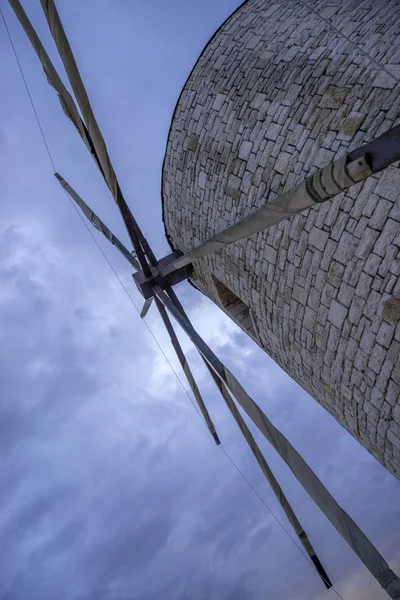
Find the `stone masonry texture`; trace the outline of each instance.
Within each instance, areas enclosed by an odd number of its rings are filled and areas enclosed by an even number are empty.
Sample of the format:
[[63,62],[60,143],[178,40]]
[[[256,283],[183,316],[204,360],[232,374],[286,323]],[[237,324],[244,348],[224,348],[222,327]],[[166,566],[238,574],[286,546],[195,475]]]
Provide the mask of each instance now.
[[[395,0],[277,0],[248,0],[223,24],[204,49],[182,91],[172,121],[164,163],[162,188],[165,229],[172,247],[183,252],[245,216],[265,201],[291,188],[316,170],[400,123],[400,3]],[[237,322],[293,379],[321,404],[393,474],[400,478],[400,169],[398,163],[334,199],[194,263],[193,283]]]

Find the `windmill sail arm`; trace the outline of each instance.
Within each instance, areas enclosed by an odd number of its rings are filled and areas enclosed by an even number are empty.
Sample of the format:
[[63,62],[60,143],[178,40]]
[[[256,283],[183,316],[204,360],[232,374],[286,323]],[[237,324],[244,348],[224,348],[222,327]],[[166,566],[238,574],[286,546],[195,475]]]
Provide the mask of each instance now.
[[[311,543],[278,482],[272,472],[267,462],[255,440],[250,430],[246,424],[223,381],[217,375],[210,365],[200,352],[199,353],[203,360],[223,399],[235,420],[254,456],[260,468],[271,487],[277,499],[281,505],[290,523],[309,557],[313,563],[325,586],[328,590],[332,584]],[[166,292],[178,310],[187,318],[183,307],[173,288],[167,288]]]
[[41,63],[50,84],[57,91],[62,108],[75,126],[106,182],[119,209],[143,271],[149,276],[150,272],[145,255],[146,254],[152,264],[157,263],[154,255],[131,212],[123,196],[108,154],[104,141],[90,105],[89,100],[56,9],[53,1],[42,2],[42,6],[54,38],[80,109],[83,119],[80,115],[77,107],[71,95],[65,87],[19,1],[20,0],[8,0],[34,49]]
[[382,555],[353,520],[336,501],[322,482],[288,440],[271,422],[262,410],[248,394],[234,376],[217,357],[195,330],[188,319],[176,307],[170,298],[159,286],[155,286],[154,290],[158,297],[180,325],[210,365],[218,377],[226,386],[249,417],[286,463],[296,478],[345,541],[354,551],[391,598],[400,599],[400,579],[389,567]]
[[101,232],[120,252],[133,267],[138,270],[140,269],[140,265],[138,261],[109,229],[76,192],[65,180],[62,176],[55,172],[55,176],[61,185],[80,208],[85,216],[97,230]]
[[56,45],[75,96],[94,147],[95,152],[106,182],[114,198],[116,199],[117,193],[117,179],[109,157],[105,143],[92,110],[87,93],[75,61],[68,39],[66,35],[56,8],[54,2],[50,0],[41,0],[41,4],[52,35]]
[[[179,267],[218,251],[237,241],[247,238],[299,213],[322,201],[330,199],[373,173],[363,157],[356,160],[354,165],[347,165],[347,155],[334,162],[319,170],[315,174],[287,192],[271,200],[267,200],[256,210],[237,222],[198,245],[176,261],[175,265]],[[352,171],[348,167],[353,167]],[[324,177],[326,180],[323,185]]]
[[382,134],[379,138],[366,144],[319,170],[292,189],[277,197],[272,200],[267,200],[256,210],[232,225],[201,243],[175,262],[177,268],[189,264],[195,259],[199,259],[218,251],[237,241],[244,239],[263,231],[284,220],[317,204],[333,198],[350,187],[385,168],[400,159],[400,124]]
[[210,369],[212,376],[227,406],[235,420],[265,477],[279,502],[302,545],[307,554],[313,563],[324,584],[327,589],[331,588],[332,584],[313,547],[307,535],[285,495],[281,487],[268,464],[263,454],[225,385],[217,376],[214,371]]
[[149,258],[150,263],[155,266],[157,261],[147,241],[143,235],[124,198],[108,153],[105,142],[95,117],[93,110],[70,45],[56,7],[54,0],[40,0],[42,8],[63,64],[88,131],[88,136],[93,148],[97,162],[116,203],[119,208],[142,268],[146,274],[151,275],[145,256]]
[[155,295],[155,301],[161,317],[164,323],[179,361],[198,405],[205,422],[217,445],[219,445],[220,441],[217,433],[201,394],[182,349],[178,339],[163,303]]
[[35,30],[29,20],[19,0],[8,0],[26,34],[40,61],[49,83],[54,88],[58,95],[60,103],[67,117],[71,120],[89,151],[91,150],[90,143],[87,135],[86,128],[80,116],[79,112],[71,95],[64,85],[40,40]]

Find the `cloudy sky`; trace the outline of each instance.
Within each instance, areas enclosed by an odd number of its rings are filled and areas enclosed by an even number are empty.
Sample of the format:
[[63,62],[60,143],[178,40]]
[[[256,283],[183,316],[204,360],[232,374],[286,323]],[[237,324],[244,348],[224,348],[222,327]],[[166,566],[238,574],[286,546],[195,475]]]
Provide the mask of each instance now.
[[[56,181],[4,28],[0,22],[0,65],[3,83],[0,98],[0,446],[2,461],[0,507],[0,600],[157,600],[161,598],[227,600],[322,600],[331,597],[285,531],[291,529],[189,342],[181,338],[223,444],[218,449],[133,305]],[[58,0],[58,5],[124,193],[158,256],[168,252],[161,220],[160,185],[161,166],[169,123],[180,89],[207,39],[239,2],[235,0]],[[392,565],[400,570],[400,553],[396,525],[400,518],[400,485],[320,407],[207,300],[185,283],[177,289],[196,327],[305,458]],[[60,106],[6,1],[1,2],[57,169],[128,246],[126,233],[106,187]],[[257,437],[337,589],[345,600],[387,598],[373,579],[315,507],[270,447]],[[131,281],[129,266],[103,239],[97,239],[138,307],[143,303]],[[56,65],[60,66],[37,0],[26,0],[24,5]],[[182,379],[182,375],[154,308],[146,322]],[[233,466],[224,450],[243,472],[265,505]]]

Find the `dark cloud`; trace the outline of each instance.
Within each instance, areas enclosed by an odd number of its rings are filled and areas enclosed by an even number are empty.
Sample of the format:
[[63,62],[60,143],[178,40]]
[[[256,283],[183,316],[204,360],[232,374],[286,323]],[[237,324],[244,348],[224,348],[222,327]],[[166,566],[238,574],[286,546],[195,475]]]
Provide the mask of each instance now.
[[[225,448],[272,511],[272,515],[214,443],[124,293],[53,178],[42,142],[5,36],[0,36],[0,49],[6,65],[2,82],[10,94],[1,97],[0,172],[0,450],[2,458],[0,521],[2,556],[0,571],[0,600],[159,600],[225,600],[250,599],[321,600],[327,597],[322,585],[273,515],[291,532],[287,521],[196,354],[185,339],[181,338]],[[160,170],[169,121],[180,87],[207,38],[239,2],[231,1],[192,3],[186,1],[137,3],[79,2],[58,3],[124,189],[144,229],[159,252],[168,252],[160,216]],[[307,459],[336,496],[390,560],[398,549],[399,484],[311,399],[197,292],[184,283],[178,289],[197,326],[268,414]],[[57,168],[128,245],[116,208],[67,120],[9,9],[6,13]],[[339,591],[346,591],[355,579],[360,597],[373,591],[375,599],[384,597],[306,495],[286,467],[255,430],[257,438]],[[137,304],[141,304],[123,260],[99,240]],[[146,319],[178,371],[166,335],[153,310]],[[26,4],[52,56],[55,52],[39,8]]]

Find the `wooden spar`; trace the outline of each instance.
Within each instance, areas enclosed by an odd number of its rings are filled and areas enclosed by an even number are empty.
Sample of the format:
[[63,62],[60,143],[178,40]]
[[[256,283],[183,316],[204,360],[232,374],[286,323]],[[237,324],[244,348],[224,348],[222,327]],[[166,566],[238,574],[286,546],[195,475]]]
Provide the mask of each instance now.
[[[222,381],[218,378],[208,362],[200,353],[227,406],[236,422],[280,504],[307,554],[313,563],[325,586],[328,590],[332,584],[314,549],[311,544],[307,535],[296,516],[282,489],[272,472],[260,449]],[[186,359],[164,305],[159,298],[155,296],[156,304],[170,337],[171,341],[186,377],[208,428],[217,444],[221,444],[219,438]],[[56,178],[81,208],[85,215],[94,226],[101,231],[110,242],[117,247],[125,258],[131,263],[132,258],[127,250],[82,199],[60,175],[56,174]],[[183,312],[183,308],[178,298],[172,288],[167,288],[168,293],[179,310]]]
[[334,197],[355,184],[363,180],[400,159],[400,124],[378,138],[321,169],[292,189],[272,200],[268,200],[259,208],[241,220],[201,243],[175,262],[175,267],[180,268],[196,259],[202,258],[242,239],[247,238],[319,203]]
[[199,389],[190,368],[178,339],[168,315],[163,303],[155,296],[156,305],[169,335],[173,347],[175,351],[187,380],[206,424],[217,445],[220,445],[220,439],[216,432],[215,427],[211,419]]
[[[308,556],[314,565],[324,584],[327,589],[332,588],[332,583],[318,557],[306,533],[294,512],[282,489],[274,475],[245,421],[241,415],[224,383],[216,374],[210,365],[200,352],[199,352],[213,380],[230,412],[243,435],[259,466],[287,517]],[[172,288],[165,290],[178,310],[188,319],[183,307],[174,291]]]
[[233,395],[242,408],[264,436],[271,444],[288,466],[296,478],[342,537],[353,550],[391,598],[400,599],[400,578],[391,570],[383,557],[354,521],[336,501],[314,472],[282,433],[277,430],[262,410],[247,393],[236,378],[222,363],[195,330],[189,320],[175,305],[169,296],[159,287],[155,286],[155,293],[189,337],[217,375]]
[[[245,391],[233,375],[221,362],[197,333],[184,313],[175,303],[153,280],[152,286],[153,292],[174,317],[190,338],[213,372],[214,380],[219,379],[223,384],[218,386],[226,402],[227,398],[222,390],[225,386],[233,395],[248,415],[285,461],[295,476],[344,539],[357,554],[391,598],[400,598],[400,581],[389,567],[384,559],[347,513],[341,508],[311,469],[295,450],[290,443],[272,424],[263,412]],[[329,580],[315,552],[312,559],[321,577],[327,585]],[[262,462],[262,456],[251,444],[251,437],[247,440],[257,460]],[[248,427],[238,419],[234,409],[233,414],[239,426],[243,427],[242,432]],[[278,495],[280,488],[277,482],[274,491]],[[268,472],[264,464],[263,471],[266,477]],[[176,297],[173,291],[167,288],[171,295]]]
[[19,0],[8,0],[11,6],[40,61],[47,78],[49,84],[54,88],[58,95],[60,103],[66,115],[74,125],[87,148],[91,152],[90,142],[87,136],[87,130],[71,95],[64,85],[48,55],[35,30],[29,20]]
[[146,316],[151,306],[154,299],[154,297],[150,297],[145,300],[144,304],[140,313],[141,320],[142,318],[143,320]]
[[55,176],[61,185],[75,202],[81,209],[83,213],[96,229],[102,233],[120,252],[126,259],[136,270],[140,270],[140,265],[138,261],[100,219],[90,208],[71,186],[67,183],[63,177],[55,172]]
[[54,0],[41,0],[42,8],[72,88],[84,120],[105,180],[114,198],[123,218],[143,271],[150,273],[146,259],[146,255],[152,265],[158,264],[150,247],[126,202],[123,195],[109,156],[104,139],[96,120],[82,79],[70,45],[57,10]]
[[67,38],[54,3],[48,0],[42,5],[52,33],[83,117],[83,121],[72,98],[66,89],[43,47],[19,0],[8,0],[21,24],[37,55],[44,69],[50,83],[56,90],[59,95],[61,103],[65,112],[73,122],[96,164],[101,172],[106,183],[110,190],[119,209],[142,269],[146,275],[150,276],[151,272],[146,257],[147,256],[151,264],[158,264],[150,247],[124,198],[108,154],[106,146],[89,101],[83,82],[81,78]]
[[294,512],[282,489],[274,475],[263,454],[246,423],[239,411],[223,381],[211,370],[212,377],[235,421],[254,456],[261,470],[285,513],[288,520],[292,526],[305,551],[314,565],[323,582],[327,589],[331,588],[332,584],[313,547],[306,533]]

